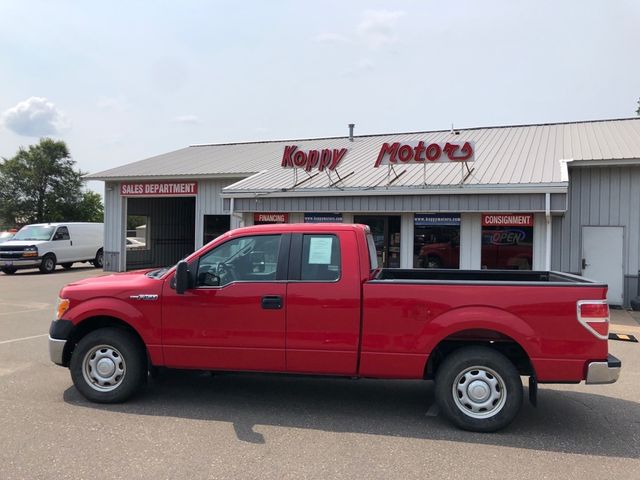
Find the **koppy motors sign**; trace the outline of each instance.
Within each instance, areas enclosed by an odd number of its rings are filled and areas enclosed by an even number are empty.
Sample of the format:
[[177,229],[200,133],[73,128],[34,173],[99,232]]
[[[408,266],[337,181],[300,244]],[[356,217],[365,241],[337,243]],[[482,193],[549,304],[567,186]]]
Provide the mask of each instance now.
[[474,161],[475,146],[473,142],[467,142],[425,143],[423,140],[418,142],[404,143],[397,142],[393,143],[384,143],[379,152],[375,165],[376,168],[382,165],[405,164],[444,163],[447,162],[469,162]]
[[306,171],[310,171],[316,167],[319,171],[328,170],[332,171],[336,169],[348,151],[347,148],[335,149],[326,148],[326,149],[299,150],[295,144],[290,146],[285,146],[281,164],[282,168],[301,168]]
[[[458,162],[471,162],[475,160],[475,147],[474,142],[461,142],[427,143],[422,141],[407,143],[383,143],[380,150],[374,166],[400,164],[416,164]],[[295,145],[285,146],[281,163],[282,168],[300,168],[308,172],[314,169],[320,171],[327,170],[334,171],[347,154],[348,148],[330,148],[313,150],[301,150]]]

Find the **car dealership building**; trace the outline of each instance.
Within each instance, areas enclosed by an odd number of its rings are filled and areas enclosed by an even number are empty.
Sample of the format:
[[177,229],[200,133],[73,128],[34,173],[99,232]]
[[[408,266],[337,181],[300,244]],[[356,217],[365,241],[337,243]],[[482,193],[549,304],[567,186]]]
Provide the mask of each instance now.
[[90,175],[85,178],[105,181],[105,270],[115,271],[169,265],[231,228],[261,223],[352,222],[368,224],[373,234],[380,264],[392,268],[427,268],[560,270],[609,282],[611,303],[627,305],[637,294],[640,259],[640,118],[628,119],[355,136],[203,145],[196,145]]

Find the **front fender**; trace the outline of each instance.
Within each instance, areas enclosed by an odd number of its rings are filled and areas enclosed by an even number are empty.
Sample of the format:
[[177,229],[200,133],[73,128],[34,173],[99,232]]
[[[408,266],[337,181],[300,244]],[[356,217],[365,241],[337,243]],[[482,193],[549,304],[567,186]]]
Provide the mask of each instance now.
[[139,309],[127,302],[113,297],[97,297],[82,302],[68,310],[64,316],[65,319],[69,320],[76,326],[89,318],[98,317],[112,317],[123,321],[136,331],[147,345],[160,343],[160,333],[159,328],[154,327],[151,323],[150,319]]

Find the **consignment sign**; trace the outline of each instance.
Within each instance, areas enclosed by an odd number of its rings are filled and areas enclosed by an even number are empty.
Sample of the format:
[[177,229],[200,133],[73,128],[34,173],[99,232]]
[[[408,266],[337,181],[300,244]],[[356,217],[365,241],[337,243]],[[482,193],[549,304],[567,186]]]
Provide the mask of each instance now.
[[495,226],[493,227],[503,226],[514,227],[518,226],[523,227],[532,227],[534,223],[533,218],[533,214],[529,213],[523,214],[516,214],[511,213],[507,214],[482,214],[482,227],[488,227]]

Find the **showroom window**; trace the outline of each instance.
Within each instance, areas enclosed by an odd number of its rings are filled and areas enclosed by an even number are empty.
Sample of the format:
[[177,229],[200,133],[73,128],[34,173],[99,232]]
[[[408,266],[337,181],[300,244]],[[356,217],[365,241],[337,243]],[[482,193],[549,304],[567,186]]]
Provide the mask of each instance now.
[[230,230],[230,215],[204,215],[203,236],[203,244],[206,244]]
[[135,215],[128,215],[127,218],[126,245],[126,250],[150,250],[150,226],[151,220],[149,216]]
[[533,244],[533,214],[483,214],[482,219],[482,233],[481,264],[483,269],[503,269],[532,270]]
[[414,268],[448,268],[455,269],[459,268],[460,260],[460,214],[446,214],[428,213],[426,214],[414,214],[414,247],[413,264]]

